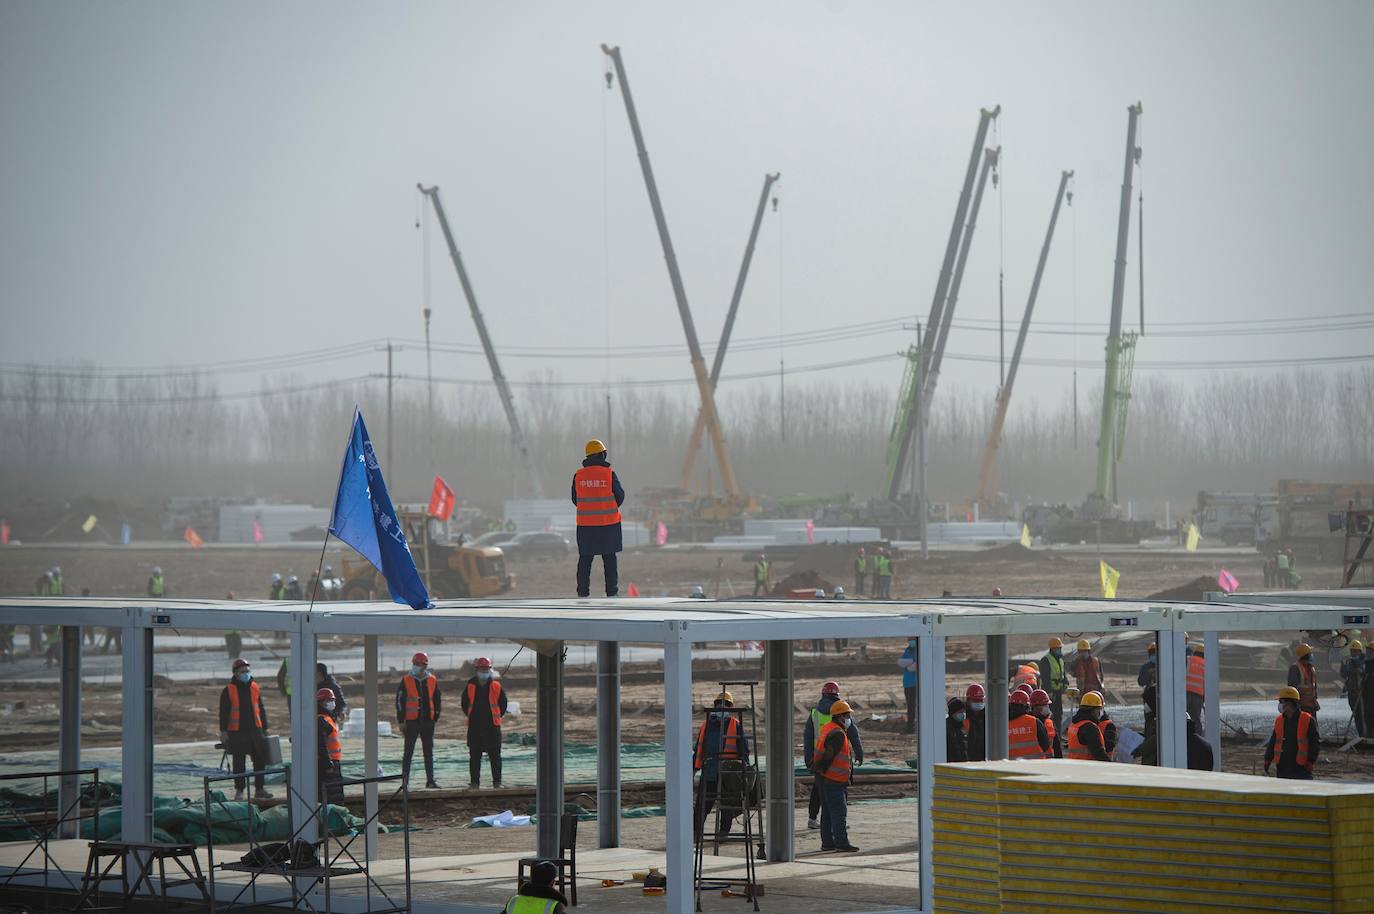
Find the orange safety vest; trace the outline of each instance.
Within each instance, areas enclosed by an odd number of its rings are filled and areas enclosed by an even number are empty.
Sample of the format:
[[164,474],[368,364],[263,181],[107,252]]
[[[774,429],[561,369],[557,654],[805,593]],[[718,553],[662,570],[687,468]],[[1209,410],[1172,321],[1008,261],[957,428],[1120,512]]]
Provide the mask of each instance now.
[[1029,714],[1022,714],[1009,721],[1008,734],[1008,759],[1028,758],[1041,758],[1044,754],[1037,737],[1036,718]]
[[1186,692],[1200,696],[1205,694],[1205,661],[1203,655],[1193,654],[1188,659],[1186,679]]
[[576,526],[606,526],[621,523],[622,518],[614,496],[612,481],[613,473],[609,466],[592,465],[579,469],[574,475],[574,486],[577,498],[576,505]]
[[1041,718],[1046,730],[1050,744],[1050,748],[1044,752],[1042,757],[1047,759],[1054,758],[1054,747],[1056,740],[1056,729],[1052,717]]
[[823,752],[826,739],[831,732],[838,730],[842,735],[844,740],[842,748],[836,754],[827,769],[816,772],[822,777],[846,786],[850,781],[852,768],[852,758],[851,745],[844,727],[832,721],[823,727],[816,741],[814,749],[817,754]]
[[1017,672],[1014,678],[1014,685],[1027,685],[1032,689],[1038,687],[1039,675],[1039,668],[1033,665],[1022,664],[1018,668]]
[[[408,721],[419,719],[420,704],[418,686],[415,678],[412,674],[406,673],[402,680],[406,695],[404,703],[403,720]],[[438,679],[432,675],[428,675],[425,680],[428,700],[428,707],[429,719],[433,720],[435,716],[435,704],[434,697]]]
[[[1310,750],[1309,733],[1313,718],[1310,714],[1301,710],[1298,717],[1296,763],[1310,772],[1314,766],[1310,758]],[[1283,714],[1279,714],[1274,724],[1274,757],[1276,763],[1282,752],[1283,748],[1285,718]]]
[[[493,724],[497,727],[501,726],[501,714],[499,700],[501,689],[498,681],[494,678],[489,682],[488,696]],[[476,684],[469,682],[466,690],[468,710],[464,713],[470,719],[476,693]]]
[[1319,709],[1319,704],[1317,698],[1317,687],[1316,672],[1314,666],[1299,661],[1295,664],[1299,670],[1301,683],[1298,687],[1300,698],[1300,708],[1307,711],[1315,711]]
[[[227,730],[231,732],[237,732],[240,728],[241,716],[239,691],[234,683],[227,687],[230,706]],[[257,729],[262,731],[263,727],[260,709],[260,690],[257,682],[254,680],[249,683],[253,718]]]
[[[738,744],[739,722],[734,716],[728,716],[725,723],[725,727],[721,750],[717,756],[719,760],[740,758]],[[705,739],[707,723],[703,722],[698,731],[694,766],[694,770],[701,770],[706,756]]]
[[[1065,756],[1070,759],[1096,760],[1091,751],[1079,738],[1079,731],[1085,724],[1097,728],[1101,739],[1101,727],[1095,722],[1086,719],[1073,723],[1069,728]],[[1105,750],[1105,740],[1103,744]]]
[[321,713],[317,715],[325,724],[327,729],[326,736],[326,747],[328,758],[335,762],[341,762],[342,754],[340,735],[337,724],[329,714]]

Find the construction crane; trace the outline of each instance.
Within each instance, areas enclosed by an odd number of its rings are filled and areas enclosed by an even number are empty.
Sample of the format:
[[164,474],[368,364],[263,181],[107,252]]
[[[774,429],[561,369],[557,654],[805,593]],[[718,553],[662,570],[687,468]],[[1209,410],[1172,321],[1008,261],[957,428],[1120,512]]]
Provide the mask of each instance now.
[[898,498],[903,472],[908,460],[918,396],[923,404],[930,402],[923,392],[927,385],[917,381],[926,377],[932,364],[932,358],[963,235],[972,234],[964,231],[980,157],[986,162],[985,142],[991,122],[1001,113],[999,104],[992,109],[982,109],[961,192],[958,200],[933,298],[927,327],[928,331],[920,348],[910,350],[894,419],[887,456],[886,497],[892,503]]
[[611,59],[618,80],[665,258],[674,295],[688,345],[692,367],[701,401],[700,411],[707,433],[711,438],[724,489],[731,502],[738,502],[740,494],[716,408],[712,381],[707,371],[662,206],[619,48],[601,44],[602,51]]
[[[1027,302],[1005,379],[997,397],[995,412],[981,460],[975,502],[983,511],[992,508],[994,500],[990,491],[993,468],[1019,366],[1061,207],[1065,199],[1067,186],[1074,173],[1065,170],[1061,175],[1048,227],[1033,277]],[[1072,206],[1072,193],[1068,192],[1068,201]]]
[[[721,337],[715,353],[710,375],[710,384],[713,391],[717,387],[727,349],[753,255],[762,220],[771,188],[780,177],[780,173],[765,174],[764,181]],[[695,460],[705,429],[704,412],[699,409],[685,457],[681,478],[681,489],[689,490]]]
[[518,418],[509,385],[501,370],[497,356],[465,267],[448,222],[439,194],[439,187],[417,184],[417,189],[429,198],[442,231],[482,345],[504,410],[511,430],[513,444],[525,466],[531,498],[542,499],[544,495],[529,443]]

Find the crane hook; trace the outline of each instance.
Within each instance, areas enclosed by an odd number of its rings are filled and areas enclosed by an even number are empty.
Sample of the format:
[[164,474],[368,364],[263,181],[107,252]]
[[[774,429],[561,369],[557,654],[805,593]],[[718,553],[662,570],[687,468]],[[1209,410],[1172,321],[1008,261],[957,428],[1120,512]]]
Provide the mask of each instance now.
[[612,71],[608,68],[604,73],[604,76],[607,90],[611,90],[613,77]]
[[771,201],[772,207],[773,212],[777,212],[778,208],[778,200],[777,196],[773,196]]

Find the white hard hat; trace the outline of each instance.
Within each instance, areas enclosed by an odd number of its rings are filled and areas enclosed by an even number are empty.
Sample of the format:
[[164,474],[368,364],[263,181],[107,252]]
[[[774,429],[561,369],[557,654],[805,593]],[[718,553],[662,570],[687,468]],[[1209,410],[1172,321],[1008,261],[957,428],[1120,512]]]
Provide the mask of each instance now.
[[696,597],[700,597],[705,595],[704,588],[701,584],[693,585],[691,596]]
[[845,590],[841,585],[837,585],[834,590],[834,595],[838,597],[845,594]]
[[288,578],[288,583],[298,583],[298,577],[293,574]]
[[61,570],[60,566],[54,565],[51,571],[55,574],[60,574]]
[[162,573],[160,566],[154,566],[152,569],[152,575],[161,575]]
[[824,589],[818,587],[815,591],[814,598],[823,599],[826,595]]
[[273,573],[272,578],[272,582],[279,582],[283,579],[279,573]]

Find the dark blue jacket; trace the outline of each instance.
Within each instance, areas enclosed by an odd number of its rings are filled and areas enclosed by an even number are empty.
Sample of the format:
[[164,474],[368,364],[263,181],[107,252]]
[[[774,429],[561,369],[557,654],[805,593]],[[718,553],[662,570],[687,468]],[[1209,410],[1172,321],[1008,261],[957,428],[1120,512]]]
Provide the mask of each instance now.
[[[700,734],[699,742],[704,742],[703,752],[702,777],[706,780],[716,780],[719,776],[719,755],[724,747],[724,727],[734,715],[727,712],[714,710],[708,713],[704,733]],[[741,719],[738,729],[738,736],[735,747],[740,759],[749,761],[748,736]]]
[[[605,555],[622,551],[623,547],[622,524],[618,523],[612,525],[598,526],[577,526],[577,540],[579,555]],[[612,472],[612,490],[618,507],[623,504],[625,494],[617,475]],[[597,466],[610,466],[603,453],[585,458],[582,467]],[[575,479],[571,487],[571,499],[574,505],[578,504]]]
[[[814,717],[809,711],[804,728],[803,747],[804,762],[808,770],[812,765],[814,754],[814,745],[818,735]],[[862,763],[864,756],[860,733],[856,721],[847,731],[855,763]],[[839,698],[833,695],[823,694],[814,708],[822,714],[828,714],[830,708]]]

